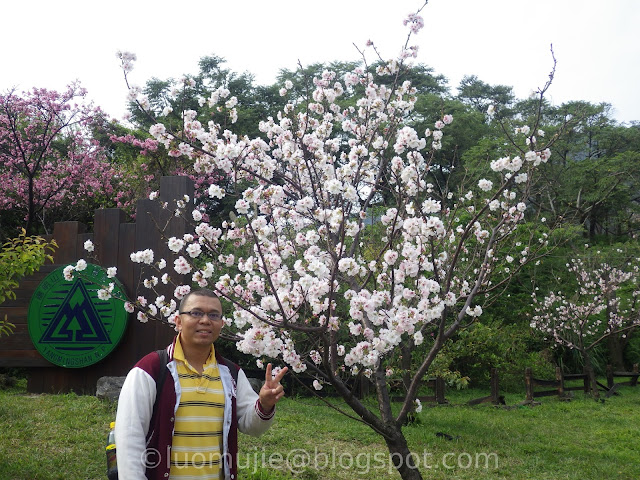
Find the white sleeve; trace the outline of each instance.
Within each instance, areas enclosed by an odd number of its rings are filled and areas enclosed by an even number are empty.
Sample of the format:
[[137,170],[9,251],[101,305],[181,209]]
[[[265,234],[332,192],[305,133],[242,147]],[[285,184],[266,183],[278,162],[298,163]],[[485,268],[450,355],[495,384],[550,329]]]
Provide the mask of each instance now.
[[238,419],[238,429],[243,433],[254,436],[258,436],[268,430],[272,424],[274,419],[274,412],[267,414],[261,413],[258,408],[257,403],[259,396],[252,388],[244,372],[240,369],[238,373],[236,406]]
[[139,367],[135,367],[128,373],[119,396],[115,426],[116,450],[119,480],[146,480],[145,473],[146,469],[144,461],[146,446],[146,439],[152,414],[154,400],[156,393],[156,383],[153,377]]

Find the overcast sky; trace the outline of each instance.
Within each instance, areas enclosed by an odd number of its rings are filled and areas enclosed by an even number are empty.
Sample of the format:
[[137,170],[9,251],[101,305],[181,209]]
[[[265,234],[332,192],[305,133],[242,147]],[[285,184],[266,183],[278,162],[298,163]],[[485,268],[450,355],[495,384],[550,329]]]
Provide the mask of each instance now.
[[[122,117],[126,106],[126,88],[115,54],[118,49],[134,52],[139,57],[130,79],[140,86],[153,76],[164,79],[197,72],[198,58],[213,54],[224,57],[233,71],[253,73],[258,84],[272,84],[280,68],[295,69],[297,64],[360,59],[354,43],[362,47],[371,38],[385,58],[396,57],[407,36],[401,20],[421,6],[422,0],[327,0],[316,2],[301,0],[171,0],[110,0],[102,3],[82,0],[4,0],[0,13],[0,89],[42,87],[58,90],[78,78],[96,104],[118,119]],[[426,26],[411,43],[420,45],[418,60],[446,76],[453,91],[464,74],[474,74],[487,83],[513,86],[519,99],[543,86],[552,67],[551,43],[557,60],[556,77],[547,97],[556,105],[570,100],[612,103],[617,121],[640,120],[640,95],[637,87],[640,77],[640,0],[431,0],[422,13]]]

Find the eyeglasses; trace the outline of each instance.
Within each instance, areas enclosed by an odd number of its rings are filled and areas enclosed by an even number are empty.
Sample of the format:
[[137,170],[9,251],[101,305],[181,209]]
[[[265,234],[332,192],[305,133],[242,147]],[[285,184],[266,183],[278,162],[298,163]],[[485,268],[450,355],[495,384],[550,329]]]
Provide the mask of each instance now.
[[220,320],[222,318],[222,314],[221,313],[213,312],[204,312],[196,310],[191,310],[193,311],[178,312],[181,314],[186,314],[198,320],[202,319],[206,316],[210,319],[214,321]]

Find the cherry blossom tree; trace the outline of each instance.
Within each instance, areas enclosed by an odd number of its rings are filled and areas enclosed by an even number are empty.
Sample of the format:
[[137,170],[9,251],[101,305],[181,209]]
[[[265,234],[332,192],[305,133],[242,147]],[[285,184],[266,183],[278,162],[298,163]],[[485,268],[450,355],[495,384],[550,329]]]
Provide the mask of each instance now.
[[[149,250],[131,253],[131,260],[158,271],[143,280],[150,293],[124,305],[142,321],[152,318],[173,322],[178,301],[193,287],[174,283],[175,274],[192,275],[193,285],[215,289],[227,305],[226,334],[236,339],[239,351],[254,355],[259,366],[270,357],[288,365],[293,373],[314,376],[314,388],[333,387],[352,411],[333,405],[354,420],[364,422],[384,438],[394,465],[404,480],[422,478],[401,428],[411,413],[420,410],[417,394],[438,354],[460,329],[480,320],[485,302],[501,291],[526,263],[537,261],[553,244],[552,226],[538,220],[538,212],[529,207],[528,198],[537,167],[548,160],[550,153],[537,130],[521,124],[504,147],[504,156],[489,162],[482,178],[466,177],[466,187],[435,189],[429,180],[452,116],[445,113],[427,130],[419,133],[404,123],[415,107],[415,90],[409,82],[397,81],[399,74],[418,52],[408,42],[424,25],[418,11],[404,20],[410,32],[399,58],[381,62],[373,72],[365,65],[339,78],[327,70],[313,80],[315,89],[308,98],[290,99],[283,110],[259,123],[263,138],[241,137],[215,123],[201,124],[191,111],[185,111],[182,131],[172,131],[159,120],[149,129],[152,136],[169,151],[189,159],[198,174],[221,170],[238,193],[232,218],[216,228],[203,220],[201,208],[188,197],[165,207],[193,222],[194,231],[168,239],[168,247],[177,257],[168,261]],[[204,100],[234,121],[236,104],[230,92],[217,89]],[[356,382],[367,377],[375,389],[377,409],[358,398],[353,389]],[[390,379],[398,372],[405,380],[404,398],[398,409],[392,408]],[[161,283],[175,285],[175,298],[158,297],[154,289]],[[150,104],[138,88],[130,85],[131,98],[148,112]],[[220,185],[211,184],[207,194],[214,199],[229,195]],[[127,79],[136,56],[120,52]],[[346,92],[356,99],[354,106],[342,108],[336,102]],[[84,260],[64,271],[68,280],[84,268]],[[292,85],[286,81],[279,93],[286,98]],[[112,293],[107,285],[100,293],[106,298]],[[538,92],[541,101],[550,81]],[[368,46],[381,59],[371,41]]]
[[532,295],[535,311],[531,321],[531,327],[543,333],[547,339],[558,345],[577,350],[582,357],[591,387],[592,396],[599,398],[599,393],[591,356],[593,349],[611,336],[625,335],[640,325],[640,316],[637,306],[639,291],[637,287],[639,269],[636,258],[634,264],[629,261],[621,266],[616,266],[600,261],[589,259],[575,258],[565,265],[570,273],[575,279],[578,288],[571,288],[569,292],[551,292],[540,300],[535,293]]
[[32,232],[38,222],[47,226],[46,211],[64,206],[71,208],[77,207],[81,201],[103,194],[109,195],[114,192],[110,181],[116,172],[106,160],[102,149],[91,136],[89,127],[100,114],[100,110],[81,101],[87,92],[75,82],[62,93],[37,88],[19,95],[14,89],[0,95],[0,209],[18,211],[23,215],[27,232]]

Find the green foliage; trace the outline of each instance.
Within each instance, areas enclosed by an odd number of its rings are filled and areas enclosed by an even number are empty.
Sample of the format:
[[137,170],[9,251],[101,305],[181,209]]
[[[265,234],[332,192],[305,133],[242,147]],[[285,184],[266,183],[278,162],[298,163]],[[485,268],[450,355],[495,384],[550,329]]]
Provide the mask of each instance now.
[[475,323],[470,327],[460,331],[455,342],[451,342],[444,352],[451,360],[451,366],[465,376],[469,377],[471,386],[489,387],[490,383],[490,368],[497,368],[500,380],[500,387],[508,391],[519,391],[522,387],[525,368],[530,367],[538,374],[544,376],[553,375],[554,367],[550,360],[551,355],[543,347],[531,334],[529,329],[520,324],[506,325],[499,321],[495,321],[486,324],[480,323]]
[[563,221],[581,225],[591,242],[599,234],[618,238],[630,235],[638,229],[638,203],[636,196],[640,180],[639,162],[640,128],[616,125],[610,116],[611,105],[605,104],[595,105],[587,102],[571,102],[548,110],[547,123],[544,127],[547,137],[554,137],[551,160],[541,170],[543,181],[539,183],[536,204],[552,217],[561,217]]
[[[16,299],[14,290],[18,287],[18,281],[26,275],[30,275],[36,271],[47,261],[54,261],[51,253],[57,246],[55,240],[48,242],[38,236],[26,236],[26,232],[23,228],[18,237],[4,243],[0,252],[0,304],[8,299]],[[0,319],[0,336],[11,334],[15,325],[7,321],[6,315],[4,319]]]
[[485,113],[490,105],[499,106],[498,112],[502,115],[509,112],[509,108],[515,100],[515,96],[512,87],[501,85],[492,86],[480,80],[474,75],[468,75],[463,77],[458,87],[458,98],[465,103],[480,112]]
[[27,236],[26,232],[23,228],[21,232],[15,239],[5,242],[0,253],[0,303],[4,302],[7,298],[15,299],[15,294],[13,290],[18,287],[18,280],[24,276],[32,274],[36,271],[48,260],[52,262],[53,258],[51,254],[57,246],[55,240],[48,242],[43,238],[39,236]]
[[640,335],[638,335],[636,331],[635,334],[630,334],[629,341],[625,350],[624,355],[625,362],[629,365],[640,364]]
[[4,319],[0,319],[0,337],[4,336],[8,336],[12,334],[15,328],[15,325],[7,320],[7,319],[6,315]]

